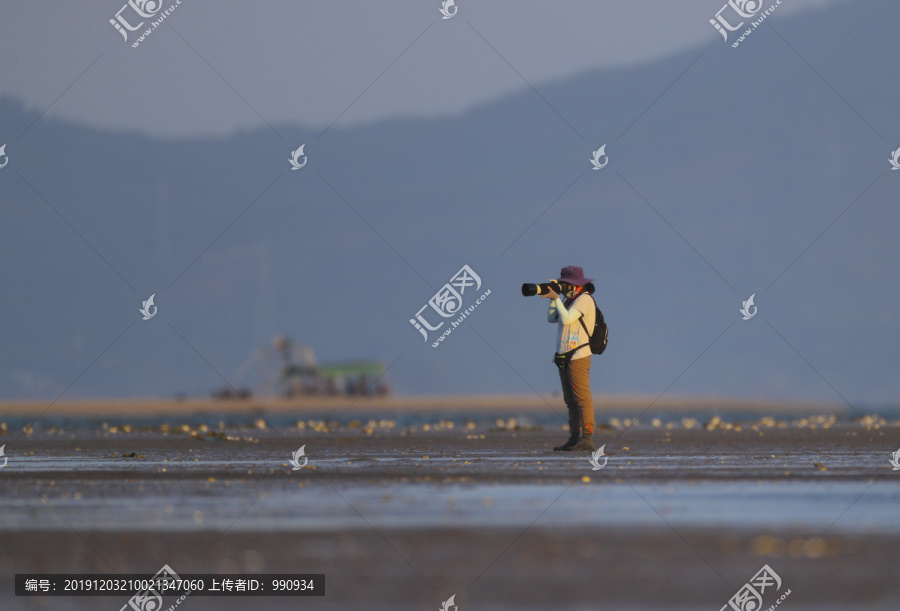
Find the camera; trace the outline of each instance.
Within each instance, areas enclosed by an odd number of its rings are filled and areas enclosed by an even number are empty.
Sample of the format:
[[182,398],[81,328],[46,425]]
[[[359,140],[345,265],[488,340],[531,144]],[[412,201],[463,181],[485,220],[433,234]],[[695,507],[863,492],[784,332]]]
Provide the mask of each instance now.
[[[522,285],[522,296],[526,296],[542,295],[547,293],[552,288],[557,294],[564,295],[571,287],[570,283],[560,282],[557,280],[552,280],[548,283],[534,284],[526,283]],[[595,289],[594,284],[590,282],[584,285],[584,293],[593,294]]]
[[522,286],[522,295],[528,297],[526,296],[542,295],[547,293],[551,288],[558,293],[564,293],[563,285],[567,283],[560,283],[556,280],[552,280],[548,283],[534,284],[524,283]]

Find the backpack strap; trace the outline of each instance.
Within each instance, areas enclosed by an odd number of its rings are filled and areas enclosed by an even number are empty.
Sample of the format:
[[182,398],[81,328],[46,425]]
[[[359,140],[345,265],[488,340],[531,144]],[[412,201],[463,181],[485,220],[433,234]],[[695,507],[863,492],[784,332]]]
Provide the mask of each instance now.
[[[580,323],[588,336],[590,342],[591,336],[592,338],[592,333],[588,330],[585,322],[584,321],[585,315],[583,312],[579,319]],[[583,293],[588,295],[591,299],[596,309],[596,303],[592,296],[587,293]],[[586,346],[590,344],[585,344]],[[596,320],[595,323],[596,325]]]

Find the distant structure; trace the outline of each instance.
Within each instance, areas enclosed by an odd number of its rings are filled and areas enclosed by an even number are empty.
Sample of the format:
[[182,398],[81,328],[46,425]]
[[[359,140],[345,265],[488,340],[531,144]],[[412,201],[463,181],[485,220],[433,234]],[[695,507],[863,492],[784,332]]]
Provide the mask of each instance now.
[[238,388],[246,376],[255,368],[257,372],[256,396],[275,396],[287,398],[302,396],[387,396],[390,392],[390,385],[382,378],[385,370],[379,361],[350,361],[325,364],[319,364],[311,346],[295,344],[287,337],[275,336],[270,347],[261,347],[250,354],[230,378],[232,386],[213,392],[213,398],[233,398],[244,395],[245,389],[236,394],[230,388]]

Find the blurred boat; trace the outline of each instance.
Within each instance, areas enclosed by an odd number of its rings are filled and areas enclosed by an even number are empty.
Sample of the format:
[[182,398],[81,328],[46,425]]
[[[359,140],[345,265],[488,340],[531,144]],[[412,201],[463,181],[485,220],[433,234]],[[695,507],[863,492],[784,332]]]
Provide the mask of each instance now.
[[258,396],[274,396],[288,398],[303,396],[387,396],[390,392],[390,384],[384,379],[385,367],[379,360],[354,360],[319,364],[312,346],[297,344],[284,336],[275,336],[270,346],[263,346],[252,352],[230,377],[230,384],[213,392],[213,398],[223,399],[248,397],[251,393],[247,387],[239,387],[252,371],[256,370],[256,390],[252,394]]

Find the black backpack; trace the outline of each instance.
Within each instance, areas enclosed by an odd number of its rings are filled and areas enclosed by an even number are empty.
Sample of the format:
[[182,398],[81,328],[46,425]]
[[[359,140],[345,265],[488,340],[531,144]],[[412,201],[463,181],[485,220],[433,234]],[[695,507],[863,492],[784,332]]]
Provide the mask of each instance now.
[[590,296],[595,305],[595,323],[593,332],[589,332],[584,321],[584,316],[580,316],[579,320],[586,333],[589,335],[589,344],[592,354],[602,354],[606,349],[608,338],[608,328],[602,312],[596,304],[591,294]]

